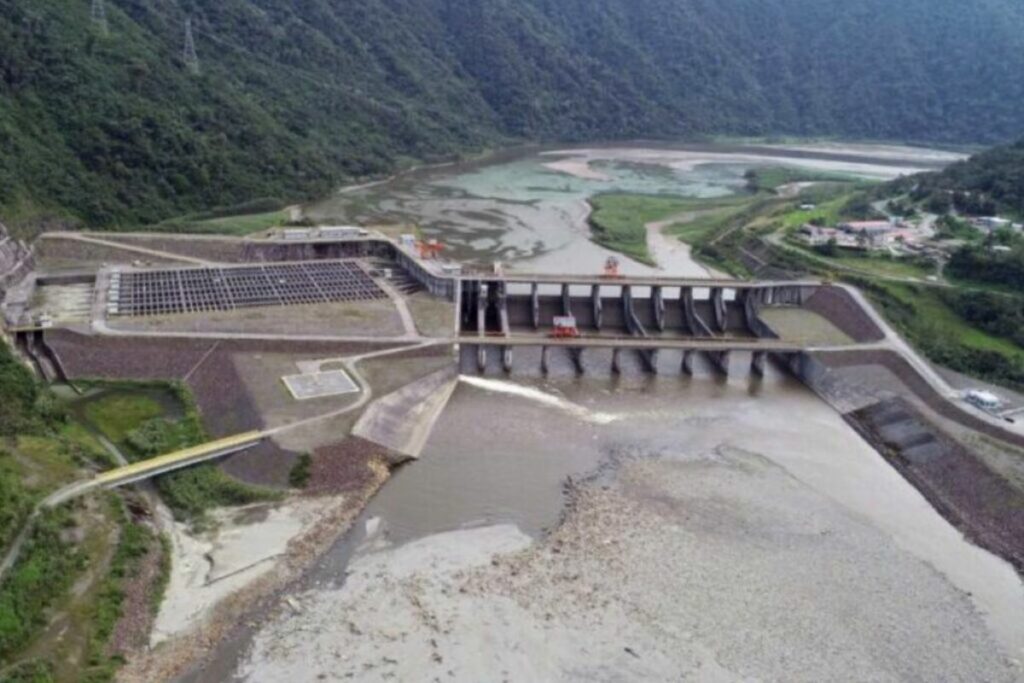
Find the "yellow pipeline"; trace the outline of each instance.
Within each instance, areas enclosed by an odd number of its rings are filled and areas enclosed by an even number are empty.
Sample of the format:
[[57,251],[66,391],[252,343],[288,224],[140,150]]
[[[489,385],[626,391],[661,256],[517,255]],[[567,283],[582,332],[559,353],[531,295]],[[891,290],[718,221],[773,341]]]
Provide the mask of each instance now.
[[94,481],[101,485],[112,484],[157,470],[178,462],[192,460],[219,451],[257,441],[262,437],[262,433],[257,431],[251,431],[245,433],[209,442],[196,446],[156,457],[104,472],[96,476]]

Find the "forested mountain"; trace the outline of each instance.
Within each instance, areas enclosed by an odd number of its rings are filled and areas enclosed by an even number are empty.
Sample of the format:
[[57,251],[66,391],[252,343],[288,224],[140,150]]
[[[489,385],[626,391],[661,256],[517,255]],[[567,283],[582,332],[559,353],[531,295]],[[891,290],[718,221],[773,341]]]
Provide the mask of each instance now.
[[[324,192],[346,179],[387,171],[408,157],[428,161],[471,149],[518,140],[584,140],[635,137],[673,137],[715,133],[827,135],[943,142],[998,142],[1024,133],[1024,8],[1018,0],[456,0],[104,0],[110,25],[107,35],[90,22],[90,0],[0,0],[0,206],[10,220],[48,212],[70,215],[92,225],[127,224],[266,196],[294,198]],[[181,61],[185,16],[193,17],[202,72],[192,76]]]
[[954,208],[963,213],[975,215],[1007,214],[1024,219],[1024,138],[1014,144],[997,146],[963,161],[954,164],[940,172],[919,174],[894,181],[884,191],[889,194],[900,194],[909,192],[912,199],[923,202],[940,212],[948,208]]

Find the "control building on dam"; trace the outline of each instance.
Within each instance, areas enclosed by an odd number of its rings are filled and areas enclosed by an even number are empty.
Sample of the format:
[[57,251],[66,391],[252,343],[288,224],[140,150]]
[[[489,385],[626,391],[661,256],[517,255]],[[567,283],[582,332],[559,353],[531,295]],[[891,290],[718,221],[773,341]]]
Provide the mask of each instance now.
[[743,282],[728,280],[693,280],[650,278],[584,278],[541,276],[525,276],[513,278],[462,278],[458,290],[459,336],[463,356],[472,355],[479,371],[484,372],[497,356],[504,371],[512,371],[516,348],[540,348],[542,370],[547,371],[553,351],[567,355],[581,374],[588,366],[587,351],[603,349],[610,352],[611,371],[620,372],[624,353],[636,354],[645,370],[654,374],[665,369],[664,351],[678,360],[680,371],[692,373],[695,356],[703,355],[719,373],[729,374],[733,353],[749,354],[752,373],[762,374],[768,353],[789,357],[806,349],[806,344],[781,338],[760,316],[763,308],[782,306],[799,308],[824,298],[842,299],[846,293],[817,282]]

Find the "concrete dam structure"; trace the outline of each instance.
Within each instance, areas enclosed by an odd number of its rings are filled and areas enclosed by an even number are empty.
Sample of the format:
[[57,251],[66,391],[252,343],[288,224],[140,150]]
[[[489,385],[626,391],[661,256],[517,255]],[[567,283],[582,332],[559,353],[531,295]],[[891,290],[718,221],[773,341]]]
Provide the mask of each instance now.
[[[611,371],[620,372],[620,356],[623,351],[637,352],[647,372],[659,372],[659,352],[670,349],[681,351],[680,370],[692,374],[694,354],[703,353],[720,373],[729,374],[731,352],[742,351],[751,353],[751,370],[761,375],[768,353],[789,354],[801,352],[805,345],[784,341],[759,317],[763,306],[804,306],[824,285],[814,282],[751,282],[641,278],[581,278],[540,276],[518,278],[461,278],[458,294],[460,344],[476,354],[478,371],[486,371],[489,353],[499,353],[504,371],[511,371],[515,347],[540,347],[542,369],[547,370],[550,348],[566,348],[579,372],[584,372],[583,355],[587,349],[612,349]],[[557,327],[568,319],[575,328],[563,335]]]

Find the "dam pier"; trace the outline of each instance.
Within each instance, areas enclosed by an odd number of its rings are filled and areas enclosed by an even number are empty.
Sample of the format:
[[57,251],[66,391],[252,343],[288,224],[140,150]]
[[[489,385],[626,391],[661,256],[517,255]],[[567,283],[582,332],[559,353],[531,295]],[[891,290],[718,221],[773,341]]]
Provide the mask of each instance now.
[[[659,354],[664,350],[677,352],[680,371],[692,375],[695,355],[702,354],[719,374],[728,375],[733,353],[749,353],[751,374],[762,375],[769,352],[784,358],[805,350],[807,345],[781,339],[759,316],[763,306],[802,306],[823,286],[816,282],[753,282],[639,277],[601,278],[546,275],[542,276],[462,278],[457,289],[460,345],[476,359],[477,371],[486,372],[489,354],[499,354],[504,372],[513,370],[514,348],[540,348],[541,371],[548,373],[552,349],[564,349],[579,373],[585,372],[584,353],[594,349],[611,350],[610,371],[620,373],[623,353],[637,354],[644,370],[655,375],[660,372]],[[561,327],[573,325],[568,332]]]

